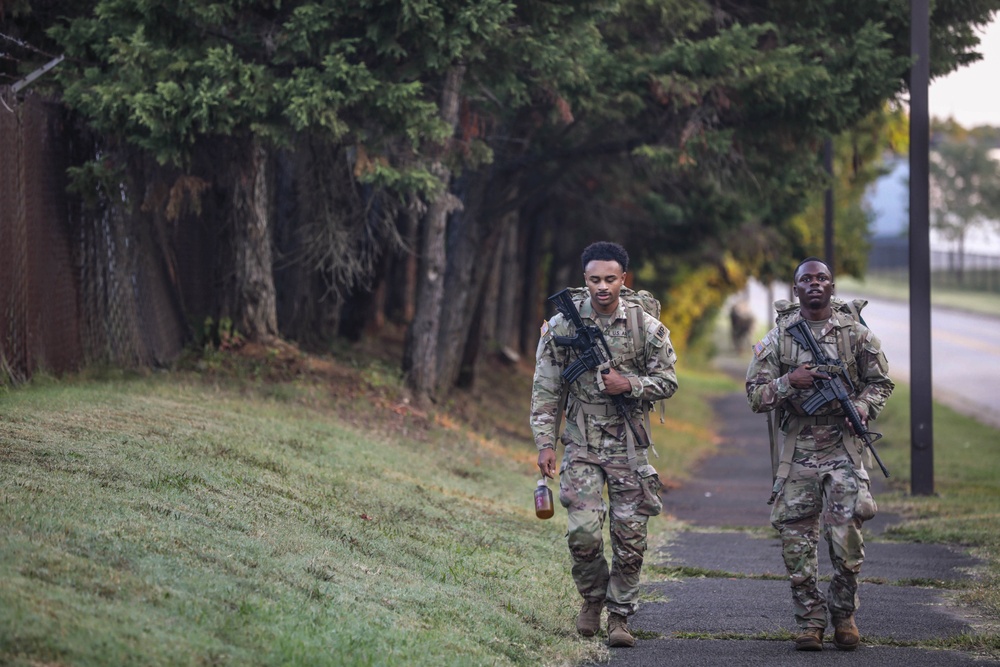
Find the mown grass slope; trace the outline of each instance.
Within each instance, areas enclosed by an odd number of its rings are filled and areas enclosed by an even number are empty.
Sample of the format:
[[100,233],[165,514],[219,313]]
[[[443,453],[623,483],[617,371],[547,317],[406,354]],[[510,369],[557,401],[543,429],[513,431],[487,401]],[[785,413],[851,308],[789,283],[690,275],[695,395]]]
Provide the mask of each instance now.
[[[347,350],[336,360],[307,357],[290,348],[247,350],[235,355],[209,354],[174,372],[131,378],[119,374],[37,382],[0,397],[0,664],[21,665],[481,665],[565,664],[601,657],[606,650],[600,642],[577,638],[573,625],[578,599],[570,578],[563,514],[548,522],[534,518],[531,496],[537,474],[527,418],[531,368],[488,367],[479,388],[422,411],[411,404],[392,365],[363,350]],[[710,414],[700,396],[733,386],[713,374],[681,374],[688,389],[672,403],[667,427],[655,426],[665,477],[679,479],[698,454],[711,450]]]
[[[245,348],[236,354],[211,353],[187,361],[171,372],[140,376],[104,372],[56,381],[40,379],[28,387],[0,392],[0,665],[565,665],[603,658],[607,651],[601,639],[581,639],[573,631],[578,598],[570,578],[563,510],[548,522],[534,518],[531,496],[537,475],[527,416],[531,367],[486,364],[475,389],[420,409],[409,400],[395,366],[393,344],[379,343],[339,350],[335,357],[312,357],[290,348]],[[914,498],[907,493],[909,415],[906,388],[900,386],[877,427],[886,433],[879,450],[893,472],[894,491],[879,498],[882,507],[906,517],[889,538],[966,545],[988,563],[972,582],[953,594],[983,620],[983,632],[947,642],[946,646],[1000,656],[1000,532],[1000,477],[997,432],[940,406],[935,411],[936,496]],[[683,483],[696,462],[716,447],[709,397],[740,389],[739,381],[680,364],[681,391],[667,403],[666,425],[653,418],[658,467],[668,486]],[[660,516],[650,522],[654,546],[677,527]]]

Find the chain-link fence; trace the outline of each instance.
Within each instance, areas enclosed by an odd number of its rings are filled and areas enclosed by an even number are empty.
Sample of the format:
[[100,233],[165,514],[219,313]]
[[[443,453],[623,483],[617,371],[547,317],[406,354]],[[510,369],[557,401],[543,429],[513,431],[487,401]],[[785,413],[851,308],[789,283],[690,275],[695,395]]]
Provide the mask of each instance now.
[[128,368],[167,362],[178,355],[189,331],[176,300],[178,288],[163,265],[163,250],[146,231],[147,220],[134,219],[124,183],[120,192],[98,198],[98,204],[85,207],[67,192],[67,167],[94,156],[94,142],[72,123],[63,105],[30,94],[20,101],[6,89],[0,91],[6,104],[0,108],[0,384],[22,382],[38,372],[64,373],[88,362],[105,361]]
[[[973,252],[960,253],[956,251],[931,250],[931,287],[1000,293],[1000,256],[982,254]],[[873,244],[869,259],[868,271],[870,275],[887,278],[904,282],[909,280],[909,249],[907,239],[903,238],[876,239]]]
[[67,164],[64,114],[60,106],[30,95],[21,104],[6,95],[10,108],[0,108],[0,189],[0,344],[0,381],[23,381],[40,369],[57,373],[72,369],[80,363],[83,353],[80,337],[81,313],[67,215],[65,172]]

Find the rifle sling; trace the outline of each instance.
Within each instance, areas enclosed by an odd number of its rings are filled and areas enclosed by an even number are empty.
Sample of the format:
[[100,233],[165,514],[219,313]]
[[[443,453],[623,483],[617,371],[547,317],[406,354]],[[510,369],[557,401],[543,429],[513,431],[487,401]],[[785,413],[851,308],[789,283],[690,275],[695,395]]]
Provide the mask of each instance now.
[[605,384],[603,380],[603,370],[614,368],[617,369],[626,361],[634,359],[637,356],[633,353],[625,353],[627,354],[618,355],[609,361],[606,361],[595,368],[597,375],[597,385],[602,392],[605,388]]
[[837,364],[828,364],[824,365],[815,365],[810,368],[815,371],[830,374],[846,374],[845,368]]
[[780,427],[783,411],[780,407],[767,413],[767,420],[771,459],[772,477],[772,482],[776,479],[782,448],[776,440],[776,433],[780,433]]
[[563,414],[566,409],[569,390],[569,382],[563,382],[559,399],[557,404],[558,408],[557,410],[554,430],[553,435],[553,449],[555,449],[559,441],[560,430]]

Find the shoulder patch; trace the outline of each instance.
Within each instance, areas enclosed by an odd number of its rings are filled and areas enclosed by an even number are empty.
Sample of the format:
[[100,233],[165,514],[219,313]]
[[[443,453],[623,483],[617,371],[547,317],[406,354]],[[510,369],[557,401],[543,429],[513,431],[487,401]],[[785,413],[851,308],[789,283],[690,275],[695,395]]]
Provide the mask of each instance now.
[[756,358],[761,359],[767,356],[771,350],[770,344],[775,337],[777,329],[772,329],[762,339],[751,347]]
[[871,353],[878,353],[881,349],[881,341],[871,330],[867,330],[864,337],[863,345],[866,350]]
[[547,345],[555,334],[555,324],[549,320],[544,320],[540,329],[540,341],[542,345]]
[[646,331],[649,337],[649,342],[656,347],[662,347],[668,338],[669,334],[669,330],[661,323],[655,320],[652,320],[647,327]]

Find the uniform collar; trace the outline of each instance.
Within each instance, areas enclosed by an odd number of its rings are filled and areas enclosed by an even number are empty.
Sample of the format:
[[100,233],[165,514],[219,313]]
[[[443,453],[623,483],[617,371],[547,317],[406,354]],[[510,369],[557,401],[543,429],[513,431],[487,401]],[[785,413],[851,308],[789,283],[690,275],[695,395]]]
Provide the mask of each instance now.
[[[829,319],[821,321],[823,325],[821,329],[821,332],[818,337],[822,337],[825,336],[833,330],[845,325],[843,324],[836,311],[835,310]],[[812,324],[813,322],[807,320],[801,316],[801,313],[798,313],[798,318],[803,321],[807,322],[807,324]]]
[[[596,322],[600,314],[593,309],[592,300],[588,297],[583,302],[580,309],[581,316]],[[624,308],[624,301],[619,295],[619,302],[616,310],[612,315],[611,321],[616,321],[620,319],[624,319],[626,315]]]

